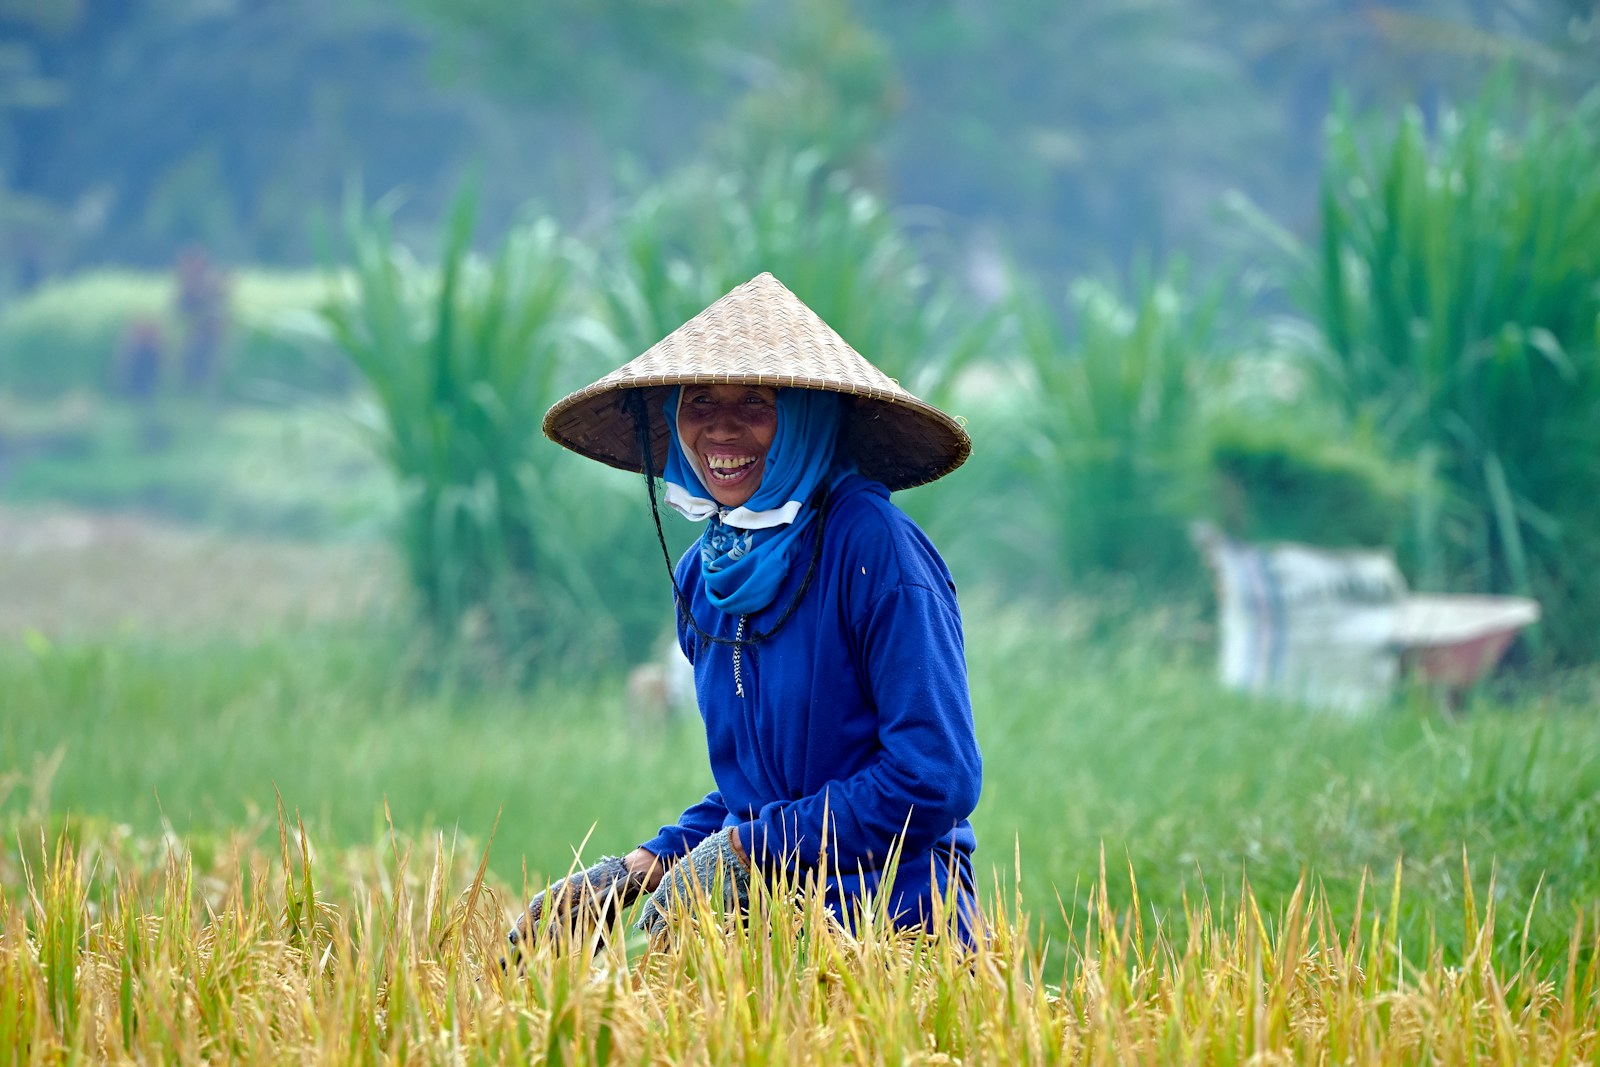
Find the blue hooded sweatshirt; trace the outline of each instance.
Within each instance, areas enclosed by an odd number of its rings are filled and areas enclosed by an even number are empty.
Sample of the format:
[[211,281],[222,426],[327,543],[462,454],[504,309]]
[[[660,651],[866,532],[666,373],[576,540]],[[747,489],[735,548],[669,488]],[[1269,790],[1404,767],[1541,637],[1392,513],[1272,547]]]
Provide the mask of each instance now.
[[[960,935],[970,937],[974,835],[968,819],[979,798],[981,771],[966,674],[962,628],[952,577],[930,541],[891,501],[883,484],[850,474],[832,492],[816,574],[793,616],[768,641],[740,646],[737,683],[734,648],[703,641],[679,618],[679,642],[692,664],[716,789],[642,846],[661,857],[681,856],[712,832],[734,825],[757,870],[787,868],[798,880],[826,859],[828,906],[848,924],[861,897],[878,891],[882,868],[896,844],[900,850],[887,912],[898,925],[926,924],[933,915],[930,897],[935,890],[958,902]],[[701,629],[732,640],[740,618],[717,610],[705,596],[697,544],[679,561],[675,574]],[[809,544],[796,558],[771,605],[747,618],[745,633],[769,630],[793,600],[812,556]]]

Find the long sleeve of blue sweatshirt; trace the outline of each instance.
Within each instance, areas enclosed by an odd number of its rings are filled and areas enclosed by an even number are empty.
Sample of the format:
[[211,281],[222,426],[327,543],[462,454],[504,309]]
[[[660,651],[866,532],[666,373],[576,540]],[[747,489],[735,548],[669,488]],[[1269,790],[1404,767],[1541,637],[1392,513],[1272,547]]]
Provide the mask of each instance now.
[[[978,802],[982,774],[967,683],[962,627],[952,578],[933,546],[879,484],[852,474],[834,489],[815,575],[792,618],[769,640],[734,649],[702,640],[680,619],[679,636],[694,671],[716,790],[642,846],[661,856],[679,856],[714,831],[733,825],[757,866],[770,871],[782,865],[798,875],[826,863],[832,885],[855,894],[873,890],[892,848],[898,848],[897,909],[923,906],[930,890],[944,891],[954,869],[970,889],[970,855],[976,844],[968,818]],[[703,590],[696,546],[679,563],[676,574],[699,627],[719,637],[734,638],[740,620],[713,607]],[[771,606],[747,618],[746,633],[771,629],[800,587],[811,556],[800,552]]]

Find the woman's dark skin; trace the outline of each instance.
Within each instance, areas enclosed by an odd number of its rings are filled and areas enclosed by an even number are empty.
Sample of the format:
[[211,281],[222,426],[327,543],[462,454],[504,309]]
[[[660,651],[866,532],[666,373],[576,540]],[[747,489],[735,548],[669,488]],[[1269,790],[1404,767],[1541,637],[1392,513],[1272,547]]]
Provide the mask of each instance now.
[[[641,847],[634,850],[624,857],[623,861],[630,874],[637,875],[644,872],[643,891],[647,893],[655,891],[665,873],[666,868],[653,853]],[[740,840],[737,827],[734,827],[730,835],[730,845],[740,861],[747,868],[751,867],[749,858]]]
[[685,452],[714,500],[726,509],[744,505],[756,493],[765,470],[765,461],[777,429],[776,389],[764,386],[716,384],[684,387],[677,413],[679,435]]

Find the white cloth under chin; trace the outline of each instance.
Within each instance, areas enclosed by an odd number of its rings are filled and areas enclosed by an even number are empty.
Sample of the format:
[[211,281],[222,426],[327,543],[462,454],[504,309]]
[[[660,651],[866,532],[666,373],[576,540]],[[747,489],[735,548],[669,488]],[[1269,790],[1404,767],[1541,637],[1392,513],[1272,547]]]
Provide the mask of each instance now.
[[752,510],[742,506],[725,510],[713,500],[697,497],[680,485],[668,481],[666,485],[666,503],[691,521],[702,521],[720,513],[722,523],[744,530],[761,530],[793,523],[801,509],[802,501],[792,500],[777,508],[761,511]]

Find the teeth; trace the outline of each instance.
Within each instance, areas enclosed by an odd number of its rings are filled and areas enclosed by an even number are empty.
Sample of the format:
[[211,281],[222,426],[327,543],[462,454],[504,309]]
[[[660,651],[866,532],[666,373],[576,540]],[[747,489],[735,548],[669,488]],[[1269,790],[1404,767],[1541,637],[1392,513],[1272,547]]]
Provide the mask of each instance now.
[[717,456],[708,456],[707,461],[708,470],[735,472],[748,466],[754,462],[754,458],[748,457],[741,458]]

